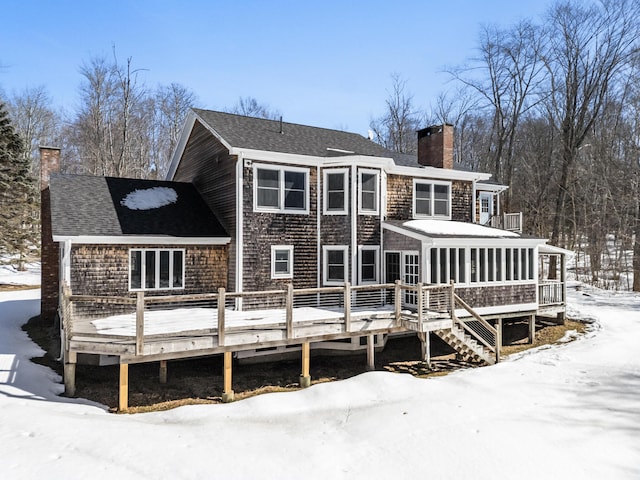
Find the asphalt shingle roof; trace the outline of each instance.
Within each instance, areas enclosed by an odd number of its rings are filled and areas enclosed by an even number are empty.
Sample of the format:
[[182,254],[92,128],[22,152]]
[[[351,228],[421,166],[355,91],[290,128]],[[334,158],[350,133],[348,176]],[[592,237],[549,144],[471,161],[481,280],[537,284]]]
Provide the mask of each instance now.
[[[61,174],[53,174],[50,180],[52,226],[54,236],[137,236],[210,237],[227,237],[228,234],[192,184],[186,183],[163,181]],[[177,194],[177,200],[173,203],[157,208],[142,210],[134,210],[122,205],[123,199],[129,194],[137,190],[147,190],[155,187],[165,187],[173,189]]]
[[398,165],[417,166],[417,156],[393,152],[372,141],[358,134],[343,131],[328,129],[272,120],[239,115],[222,112],[198,109],[194,109],[196,115],[233,147],[285,153],[326,157],[349,154],[393,158]]

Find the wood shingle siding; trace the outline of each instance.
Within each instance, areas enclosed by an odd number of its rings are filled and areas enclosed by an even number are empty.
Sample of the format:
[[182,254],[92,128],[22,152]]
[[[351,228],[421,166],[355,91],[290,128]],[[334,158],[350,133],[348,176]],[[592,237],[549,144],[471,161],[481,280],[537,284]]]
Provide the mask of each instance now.
[[530,284],[503,285],[489,286],[479,286],[471,287],[460,285],[456,285],[456,293],[468,304],[474,308],[490,307],[500,305],[512,305],[536,303],[536,284]]
[[451,219],[454,221],[467,222],[473,222],[472,208],[473,202],[473,188],[471,182],[453,181],[451,190],[452,200],[452,215]]
[[384,230],[384,241],[383,243],[385,251],[414,251],[421,252],[421,241],[389,230]]
[[293,245],[293,284],[297,288],[317,287],[317,222],[318,207],[316,203],[317,195],[317,171],[314,167],[309,170],[309,214],[254,212],[253,197],[253,167],[244,167],[243,214],[243,291],[269,290],[279,288],[290,281],[271,279],[271,245]]
[[386,211],[388,220],[412,220],[413,177],[404,176],[389,174],[387,177],[387,206]]
[[228,284],[231,291],[235,290],[236,240],[236,156],[230,156],[225,146],[221,143],[201,124],[196,121],[182,158],[174,176],[175,181],[192,182],[210,208],[216,215],[231,237],[231,243],[229,249],[229,265]]

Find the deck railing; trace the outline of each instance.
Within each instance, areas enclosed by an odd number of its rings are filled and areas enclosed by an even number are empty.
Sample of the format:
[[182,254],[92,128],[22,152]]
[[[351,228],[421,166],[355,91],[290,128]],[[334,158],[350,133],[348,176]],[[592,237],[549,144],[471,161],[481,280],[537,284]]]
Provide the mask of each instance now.
[[565,302],[564,293],[564,282],[558,281],[546,281],[538,285],[538,303],[542,306],[563,304]]
[[522,211],[518,213],[505,213],[501,215],[496,215],[491,217],[489,221],[489,225],[494,228],[498,228],[509,231],[520,233],[522,233],[523,222],[523,218]]

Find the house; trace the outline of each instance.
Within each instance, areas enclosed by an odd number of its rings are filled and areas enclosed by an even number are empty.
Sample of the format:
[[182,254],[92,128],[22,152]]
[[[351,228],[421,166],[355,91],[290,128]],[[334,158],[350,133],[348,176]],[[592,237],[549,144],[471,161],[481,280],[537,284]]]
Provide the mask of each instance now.
[[[416,331],[428,358],[430,332],[450,343],[460,355],[490,363],[499,358],[501,324],[504,319],[528,317],[533,332],[536,315],[557,315],[562,320],[565,308],[564,268],[567,251],[546,245],[546,240],[522,235],[522,215],[500,212],[499,195],[507,188],[492,181],[488,174],[453,169],[453,125],[433,126],[417,132],[418,155],[398,154],[353,133],[198,109],[190,111],[173,157],[167,182],[158,181],[55,175],[43,183],[43,224],[51,216],[51,230],[43,225],[43,278],[43,315],[50,314],[52,305],[60,311],[65,357],[65,386],[72,393],[78,354],[117,360],[126,383],[126,365],[137,362],[160,361],[166,376],[166,359],[225,353],[225,394],[231,397],[231,354],[240,357],[302,350],[302,384],[309,384],[309,348],[366,349],[371,367],[375,347],[381,347],[388,334]],[[55,149],[43,150],[44,178],[57,163]],[[546,262],[551,255],[561,261]]]

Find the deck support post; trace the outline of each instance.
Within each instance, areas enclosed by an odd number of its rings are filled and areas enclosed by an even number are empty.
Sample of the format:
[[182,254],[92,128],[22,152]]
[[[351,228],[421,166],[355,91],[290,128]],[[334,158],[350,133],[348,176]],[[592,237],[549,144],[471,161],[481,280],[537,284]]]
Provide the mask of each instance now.
[[221,286],[218,290],[217,306],[218,336],[218,346],[224,346],[225,342],[225,336],[224,332],[225,328],[225,307],[226,303],[225,296],[225,289]]
[[302,372],[299,378],[299,384],[301,388],[308,388],[311,384],[311,377],[309,372],[310,368],[310,346],[309,342],[304,342],[306,343],[302,343]]
[[135,355],[142,355],[144,348],[144,292],[138,291],[136,295],[136,342]]
[[164,384],[168,383],[167,382],[167,362],[166,360],[162,360],[160,361],[159,374],[159,383]]
[[232,351],[225,351],[223,355],[224,361],[224,385],[223,389],[222,400],[224,403],[228,403],[234,401],[234,392],[232,389]]
[[[423,287],[423,283],[419,282],[416,286],[417,292],[417,309],[418,331],[423,333],[423,312],[424,306]],[[428,307],[428,300],[427,302],[427,309]]]
[[65,389],[64,393],[66,397],[71,397],[75,396],[76,388],[76,374],[77,354],[74,352],[67,352],[65,356],[64,369],[63,375],[64,379],[64,385]]
[[367,371],[371,371],[375,370],[375,335],[371,334],[367,336]]
[[119,406],[118,410],[122,412],[128,410],[128,391],[129,387],[128,368],[128,364],[124,363],[120,363],[119,382]]
[[429,369],[431,368],[430,347],[430,332],[419,332],[418,336],[421,342],[421,360],[424,361]]
[[502,343],[503,341],[502,336],[502,318],[499,318],[496,327],[495,353],[495,363],[499,363],[500,359]]
[[534,343],[535,339],[535,322],[536,318],[535,314],[531,314],[529,320],[528,341],[530,344]]

